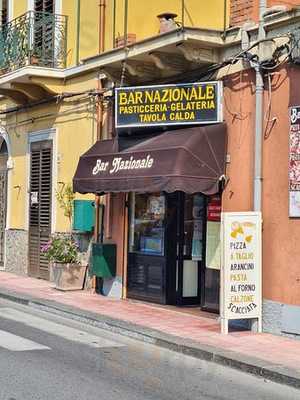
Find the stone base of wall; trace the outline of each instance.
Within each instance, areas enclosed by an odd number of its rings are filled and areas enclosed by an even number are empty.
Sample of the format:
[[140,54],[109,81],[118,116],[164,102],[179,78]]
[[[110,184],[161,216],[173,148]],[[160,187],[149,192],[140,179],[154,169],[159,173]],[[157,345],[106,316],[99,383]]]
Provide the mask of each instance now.
[[8,229],[5,234],[5,271],[14,273],[20,275],[27,275],[28,271],[28,232],[24,230]]
[[287,305],[282,303],[264,299],[263,302],[263,331],[266,332],[288,336],[300,339],[300,306]]

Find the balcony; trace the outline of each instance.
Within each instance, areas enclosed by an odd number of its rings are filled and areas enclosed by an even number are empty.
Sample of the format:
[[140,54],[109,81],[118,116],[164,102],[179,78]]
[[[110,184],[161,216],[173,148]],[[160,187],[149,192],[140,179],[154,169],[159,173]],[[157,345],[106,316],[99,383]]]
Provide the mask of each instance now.
[[0,27],[0,75],[5,74],[26,66],[36,66],[50,68],[62,69],[66,67],[67,43],[67,17],[62,15],[40,12],[30,11]]

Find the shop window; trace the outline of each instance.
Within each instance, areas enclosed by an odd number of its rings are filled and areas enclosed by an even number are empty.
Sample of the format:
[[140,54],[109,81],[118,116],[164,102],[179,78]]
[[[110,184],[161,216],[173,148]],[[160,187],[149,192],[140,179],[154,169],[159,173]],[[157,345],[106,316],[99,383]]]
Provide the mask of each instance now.
[[129,239],[129,246],[130,252],[137,252],[145,254],[164,255],[164,230],[165,208],[165,196],[160,194],[131,194],[131,208]]

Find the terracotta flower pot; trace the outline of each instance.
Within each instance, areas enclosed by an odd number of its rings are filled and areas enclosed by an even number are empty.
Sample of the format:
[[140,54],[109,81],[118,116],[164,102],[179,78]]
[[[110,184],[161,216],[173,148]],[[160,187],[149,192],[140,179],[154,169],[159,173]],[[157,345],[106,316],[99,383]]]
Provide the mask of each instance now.
[[87,267],[79,264],[61,263],[52,263],[50,266],[50,281],[54,283],[56,289],[65,291],[70,290],[82,290],[84,282]]

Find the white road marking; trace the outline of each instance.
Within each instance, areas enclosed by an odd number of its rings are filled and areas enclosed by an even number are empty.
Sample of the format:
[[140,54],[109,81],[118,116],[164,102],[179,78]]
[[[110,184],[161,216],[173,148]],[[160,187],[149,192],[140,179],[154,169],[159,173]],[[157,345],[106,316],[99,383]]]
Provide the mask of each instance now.
[[24,338],[10,333],[5,331],[0,330],[0,347],[4,348],[11,351],[21,351],[42,350],[50,350],[50,348],[46,346],[40,344]]
[[0,317],[1,317],[25,324],[26,325],[48,333],[56,335],[66,339],[88,345],[95,348],[116,347],[124,347],[124,344],[123,344],[88,333],[82,330],[81,330],[63,325],[29,314],[24,313],[20,311],[10,308],[0,308]]

